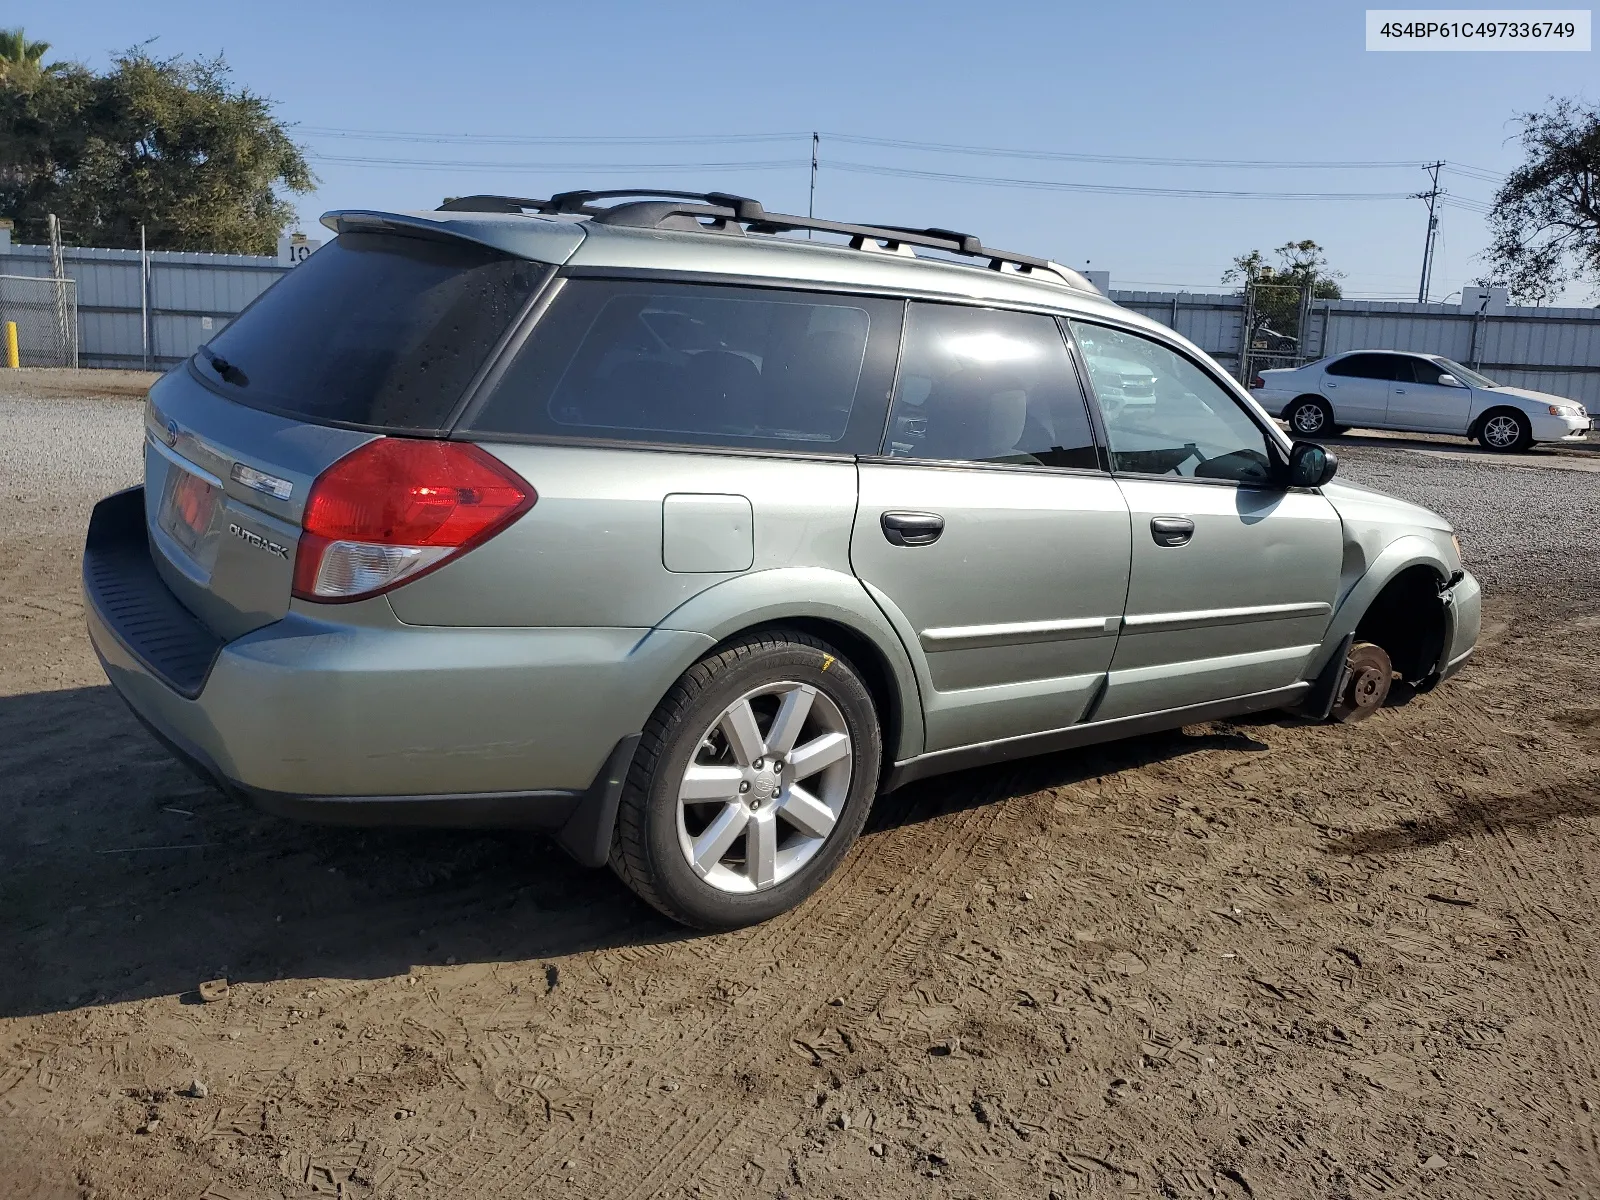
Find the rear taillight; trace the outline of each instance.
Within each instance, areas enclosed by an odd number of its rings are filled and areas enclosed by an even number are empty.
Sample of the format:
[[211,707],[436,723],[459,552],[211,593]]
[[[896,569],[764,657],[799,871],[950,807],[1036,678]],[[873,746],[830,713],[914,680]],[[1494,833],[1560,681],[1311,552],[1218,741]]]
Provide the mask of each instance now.
[[304,600],[341,602],[369,597],[410,581],[489,539],[531,508],[538,499],[533,488],[513,471],[476,446],[464,443],[381,437],[362,446],[326,469],[314,482],[306,501],[294,570],[292,594]]
[[1250,385],[1251,389],[1259,389],[1265,386],[1264,380],[1261,375],[1256,375],[1251,378]]

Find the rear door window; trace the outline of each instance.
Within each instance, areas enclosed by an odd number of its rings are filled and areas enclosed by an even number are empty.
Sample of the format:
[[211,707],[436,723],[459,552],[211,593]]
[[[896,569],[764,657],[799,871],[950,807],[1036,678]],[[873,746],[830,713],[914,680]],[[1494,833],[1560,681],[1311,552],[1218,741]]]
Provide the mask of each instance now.
[[547,265],[513,257],[472,242],[347,232],[296,266],[209,343],[193,362],[206,381],[240,403],[306,420],[408,432],[443,431],[471,380],[549,269]]
[[1047,315],[918,302],[911,304],[884,454],[892,457],[1089,469],[1098,469],[1098,456],[1085,402],[1059,326]]
[[880,440],[904,305],[898,300],[778,289],[570,278],[490,394],[462,426],[478,436],[529,436],[854,454],[875,452]]

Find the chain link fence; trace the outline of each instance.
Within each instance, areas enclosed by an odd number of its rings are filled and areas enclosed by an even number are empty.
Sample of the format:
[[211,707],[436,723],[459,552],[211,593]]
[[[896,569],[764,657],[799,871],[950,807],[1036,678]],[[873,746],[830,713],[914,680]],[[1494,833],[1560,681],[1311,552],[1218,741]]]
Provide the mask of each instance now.
[[78,300],[75,280],[68,278],[46,278],[0,275],[0,368],[5,365],[4,326],[15,322],[22,367],[78,367]]

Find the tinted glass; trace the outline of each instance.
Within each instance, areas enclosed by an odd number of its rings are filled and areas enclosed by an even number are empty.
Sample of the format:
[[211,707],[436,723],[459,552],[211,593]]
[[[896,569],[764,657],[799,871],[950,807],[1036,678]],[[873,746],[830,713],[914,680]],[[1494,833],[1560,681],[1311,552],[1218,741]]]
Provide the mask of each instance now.
[[1445,369],[1437,364],[1426,360],[1418,359],[1408,360],[1415,382],[1422,384],[1437,385],[1441,376],[1446,373]]
[[224,374],[202,353],[194,359],[202,374],[238,402],[314,421],[331,421],[409,431],[436,431],[443,428],[464,390],[548,268],[467,242],[430,240],[385,234],[346,233],[326,245],[288,273],[208,344],[229,368]]
[[1049,316],[914,302],[910,308],[885,453],[890,456],[1094,469],[1098,462],[1087,411],[1060,329]]
[[1332,363],[1326,369],[1326,374],[1384,380],[1391,380],[1395,378],[1397,356],[1372,354],[1356,354]]
[[880,438],[903,304],[897,301],[767,289],[569,279],[485,404],[465,422],[474,433],[579,437],[616,440],[855,453],[874,453]]
[[1072,322],[1073,335],[1079,344],[1105,420],[1114,469],[1132,473],[1229,480],[1255,485],[1268,484],[1273,474],[1266,433],[1216,380],[1188,359],[1147,338],[1109,328]]

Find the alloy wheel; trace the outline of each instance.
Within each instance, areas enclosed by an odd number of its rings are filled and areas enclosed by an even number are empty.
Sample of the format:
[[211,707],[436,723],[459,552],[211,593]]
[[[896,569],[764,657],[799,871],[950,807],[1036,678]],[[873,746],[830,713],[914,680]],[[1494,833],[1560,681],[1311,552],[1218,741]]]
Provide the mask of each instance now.
[[1324,414],[1321,408],[1314,404],[1305,404],[1300,406],[1294,411],[1292,423],[1297,432],[1304,434],[1314,434],[1322,430],[1325,422]]
[[1492,446],[1503,449],[1514,445],[1520,440],[1522,433],[1520,423],[1508,415],[1501,414],[1491,418],[1484,426],[1484,437]]
[[842,814],[850,789],[854,753],[845,718],[827,694],[809,685],[788,681],[767,684],[742,696],[726,707],[700,738],[678,787],[677,821],[679,846],[691,868],[704,882],[726,893],[748,893],[774,887],[797,873],[825,844]]

